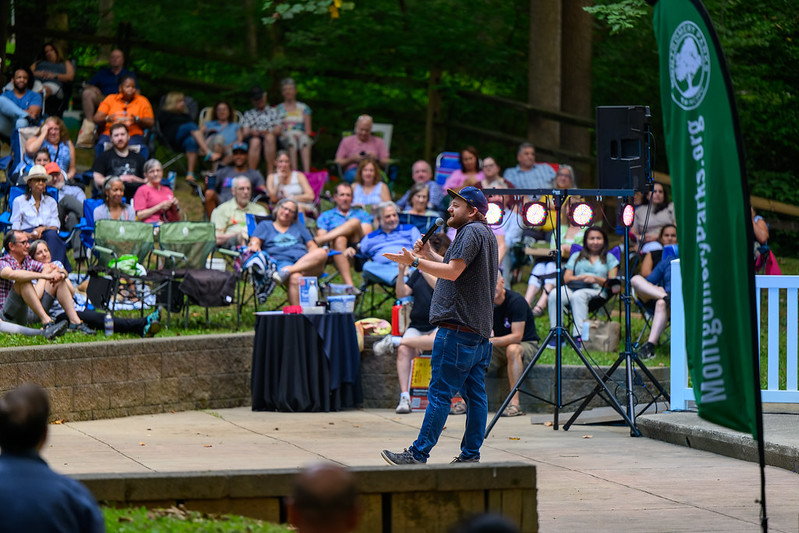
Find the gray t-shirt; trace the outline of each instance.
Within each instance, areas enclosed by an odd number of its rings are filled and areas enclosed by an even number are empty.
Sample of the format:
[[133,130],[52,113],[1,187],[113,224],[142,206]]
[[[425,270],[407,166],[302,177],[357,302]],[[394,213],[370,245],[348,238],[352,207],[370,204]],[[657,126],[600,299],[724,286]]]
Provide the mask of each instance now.
[[463,325],[473,329],[486,338],[490,337],[493,318],[493,303],[498,271],[498,261],[497,242],[493,233],[484,222],[470,222],[459,229],[443,260],[447,263],[454,259],[462,259],[467,266],[457,280],[451,281],[439,278],[432,297],[429,322],[434,325],[441,323],[451,323]]

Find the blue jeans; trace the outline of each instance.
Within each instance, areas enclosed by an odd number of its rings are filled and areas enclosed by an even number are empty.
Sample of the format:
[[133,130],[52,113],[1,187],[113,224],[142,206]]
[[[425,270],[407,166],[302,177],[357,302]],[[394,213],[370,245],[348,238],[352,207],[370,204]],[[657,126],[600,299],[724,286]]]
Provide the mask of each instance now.
[[9,99],[4,97],[0,97],[0,132],[5,136],[10,138],[14,129],[22,127],[28,126],[27,118],[28,114],[27,111],[20,108],[13,102]]
[[178,129],[176,135],[176,140],[179,146],[182,146],[186,152],[192,152],[196,153],[199,151],[199,147],[195,139],[192,137],[191,132],[198,130],[198,126],[195,124],[190,122],[181,125]]
[[432,448],[436,445],[449,414],[452,399],[459,391],[467,404],[466,425],[461,445],[461,458],[466,459],[479,458],[487,419],[488,405],[485,384],[485,374],[491,358],[492,346],[488,339],[474,333],[458,332],[444,328],[439,328],[434,344],[431,362],[431,379],[428,391],[428,402],[423,423],[418,436],[410,449],[416,459],[426,463]]

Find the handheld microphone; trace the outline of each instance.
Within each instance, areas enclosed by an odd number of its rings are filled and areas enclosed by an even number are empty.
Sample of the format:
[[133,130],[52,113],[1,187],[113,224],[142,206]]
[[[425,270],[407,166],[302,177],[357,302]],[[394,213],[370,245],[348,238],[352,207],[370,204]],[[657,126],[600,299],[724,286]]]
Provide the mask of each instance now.
[[426,243],[437,230],[444,224],[444,220],[439,217],[435,221],[422,237],[421,239],[422,247]]

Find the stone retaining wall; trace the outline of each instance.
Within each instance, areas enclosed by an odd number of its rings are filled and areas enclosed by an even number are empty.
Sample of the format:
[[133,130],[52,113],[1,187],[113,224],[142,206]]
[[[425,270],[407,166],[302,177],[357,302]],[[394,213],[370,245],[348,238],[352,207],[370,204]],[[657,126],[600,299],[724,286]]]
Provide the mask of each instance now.
[[77,421],[206,408],[226,408],[250,404],[250,376],[253,336],[251,332],[226,335],[207,335],[99,342],[0,349],[0,392],[7,391],[24,382],[34,382],[46,388],[51,396],[53,418]]

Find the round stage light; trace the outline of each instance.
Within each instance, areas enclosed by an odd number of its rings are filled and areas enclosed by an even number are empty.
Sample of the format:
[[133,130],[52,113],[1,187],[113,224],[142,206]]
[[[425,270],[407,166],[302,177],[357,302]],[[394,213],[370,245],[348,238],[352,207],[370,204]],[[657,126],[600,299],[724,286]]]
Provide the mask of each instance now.
[[590,225],[593,219],[594,214],[591,206],[585,203],[580,203],[572,207],[570,211],[570,219],[575,225],[584,227]]
[[501,225],[503,221],[504,217],[504,209],[502,203],[492,201],[488,203],[488,210],[486,214],[486,220],[489,225]]
[[622,222],[624,226],[628,228],[633,226],[634,221],[635,207],[631,204],[626,204],[623,209],[622,214]]
[[540,226],[545,223],[548,215],[548,211],[546,205],[541,202],[528,202],[523,207],[523,222],[529,226]]

